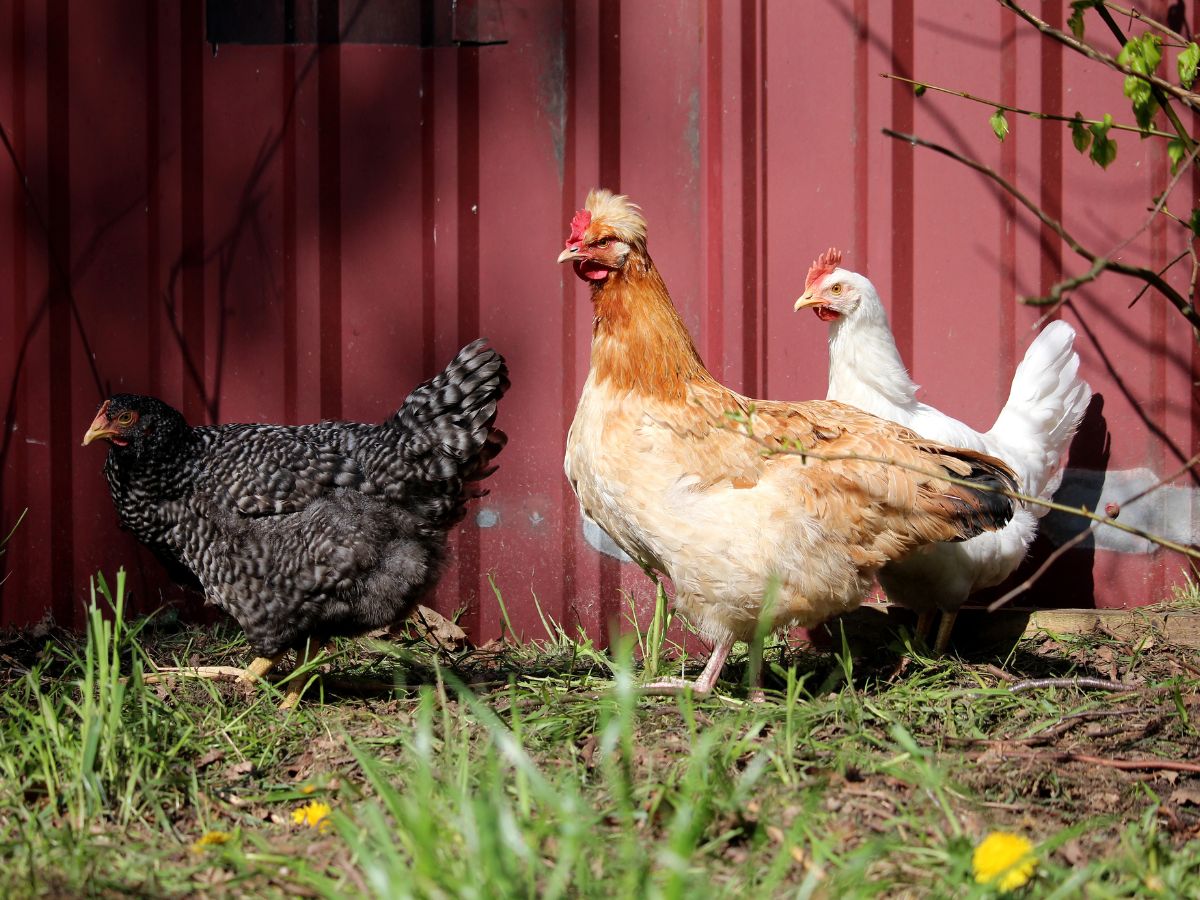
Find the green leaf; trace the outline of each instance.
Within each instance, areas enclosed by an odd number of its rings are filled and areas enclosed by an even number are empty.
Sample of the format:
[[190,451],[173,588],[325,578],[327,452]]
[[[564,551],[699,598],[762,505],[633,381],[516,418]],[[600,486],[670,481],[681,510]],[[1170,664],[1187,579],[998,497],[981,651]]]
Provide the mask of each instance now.
[[1193,233],[1196,237],[1200,237],[1200,208],[1198,208],[1193,210],[1190,218],[1189,225]]
[[1134,73],[1125,77],[1123,87],[1124,94],[1130,99],[1135,117],[1140,128],[1146,131],[1151,128],[1154,117],[1159,107],[1151,84],[1142,77],[1153,75],[1162,59],[1161,40],[1155,35],[1148,33],[1136,38],[1130,39],[1124,46],[1118,56],[1118,62],[1126,66]]
[[1151,92],[1145,102],[1133,104],[1133,111],[1139,127],[1143,129],[1142,138],[1149,137],[1148,131],[1152,128],[1154,117],[1159,108],[1158,102]]
[[1180,163],[1187,153],[1187,146],[1181,138],[1176,137],[1171,140],[1168,145],[1167,150],[1171,165],[1171,173],[1174,174],[1179,167]]
[[1143,75],[1153,75],[1162,58],[1160,38],[1151,33],[1147,33],[1137,38],[1131,38],[1124,46],[1118,56],[1118,62]]
[[1095,6],[1095,0],[1075,0],[1071,4],[1072,11],[1068,21],[1070,29],[1076,39],[1082,40],[1084,33],[1084,11],[1089,8]]
[[1100,122],[1094,123],[1088,126],[1089,130],[1097,140],[1105,139],[1114,122],[1111,114],[1106,113]]
[[1072,140],[1075,148],[1078,152],[1082,153],[1086,152],[1092,141],[1092,136],[1082,118],[1081,113],[1076,112],[1075,117],[1070,124],[1072,135]]
[[1200,46],[1191,41],[1184,51],[1180,53],[1177,63],[1180,82],[1183,87],[1190,89],[1196,77],[1198,64],[1200,66]]
[[1113,123],[1112,115],[1106,113],[1102,121],[1088,126],[1093,139],[1090,156],[1093,161],[1105,169],[1115,160],[1117,153],[1117,146],[1115,142],[1107,137]]
[[1009,132],[1009,126],[1003,110],[998,107],[988,121],[999,140],[1003,141]]
[[1141,57],[1141,43],[1140,38],[1130,38],[1119,52],[1117,60],[1119,64],[1133,68],[1133,59]]
[[1143,53],[1143,57],[1145,62],[1147,75],[1154,74],[1162,58],[1161,39],[1155,34],[1147,33],[1142,37]]
[[916,97],[920,97],[924,95],[927,90],[927,86],[924,84],[918,84],[913,85],[913,92]]
[[1117,146],[1115,141],[1106,138],[1104,139],[1097,139],[1093,144],[1090,155],[1093,160],[1105,170],[1116,159],[1117,153]]
[[1123,87],[1124,94],[1131,101],[1136,114],[1137,109],[1152,102],[1153,98],[1151,85],[1143,79],[1133,75],[1125,76]]

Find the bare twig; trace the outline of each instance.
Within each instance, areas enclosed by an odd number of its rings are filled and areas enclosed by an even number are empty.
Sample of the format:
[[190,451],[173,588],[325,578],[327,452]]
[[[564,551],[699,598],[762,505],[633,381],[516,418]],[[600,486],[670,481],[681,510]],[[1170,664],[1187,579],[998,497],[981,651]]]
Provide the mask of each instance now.
[[[1099,526],[1096,522],[1055,549],[1031,576],[986,607],[990,613],[995,611],[1034,586],[1054,562],[1068,551],[1093,535]],[[1200,462],[1200,454],[1196,454],[1178,470],[1160,479],[1155,483],[1122,502],[1121,506],[1126,507],[1139,501],[1149,494],[1187,473]]]
[[1110,258],[1114,257],[1143,233],[1148,230],[1165,206],[1168,199],[1178,185],[1184,173],[1190,170],[1192,164],[1200,152],[1200,144],[1191,148],[1174,173],[1167,186],[1152,208],[1149,215],[1138,230],[1115,246],[1106,256]]
[[966,737],[943,736],[943,740],[958,744],[1003,746],[1017,744],[1025,746],[1048,743],[1060,737],[1074,726],[1089,719],[1119,716],[1127,716],[1136,715],[1137,710],[1124,708],[1112,710],[1086,710],[1065,715],[1052,725],[1040,731],[1022,738],[1005,738],[1001,739]]
[[1123,7],[1115,3],[1106,1],[1102,4],[1117,14],[1124,17],[1142,22],[1151,28],[1177,41],[1180,47],[1186,47],[1189,42],[1188,38],[1161,22],[1146,15],[1138,9]]
[[[1011,106],[959,90],[947,88],[912,79],[891,73],[879,73],[883,78],[909,84],[926,90],[955,96],[998,109],[1035,119],[1068,123],[1078,122],[1085,125],[1103,125],[1101,120],[1055,114]],[[1109,125],[1110,129],[1165,138],[1176,138],[1174,133],[1114,122]]]
[[1034,587],[1045,573],[1060,557],[1092,536],[1098,528],[1099,524],[1095,524],[1080,532],[1057,547],[1029,577],[987,606],[988,612],[994,612],[1017,597]]
[[993,664],[986,664],[984,669],[1002,680],[1010,683],[1017,681],[1016,676]]
[[1030,297],[1022,298],[1022,302],[1029,306],[1040,307],[1050,307],[1039,319],[1036,327],[1041,325],[1057,311],[1067,299],[1066,294],[1095,280],[1109,268],[1109,257],[1096,257],[1092,262],[1091,267],[1084,273],[1061,280],[1052,285],[1044,297]]
[[1017,693],[1028,690],[1058,687],[1063,688],[1083,688],[1121,692],[1127,692],[1138,691],[1138,687],[1120,682],[1090,677],[1077,677],[1075,678],[1053,678],[1029,679],[1012,684],[1009,688],[1010,693]]
[[[1189,240],[1189,247],[1183,251],[1171,260],[1162,268],[1158,270],[1159,275],[1162,276],[1186,257],[1195,255],[1194,249]],[[1131,300],[1126,308],[1132,308],[1143,295],[1151,288],[1148,283],[1143,285]],[[1191,292],[1194,296],[1194,284]]]
[[1128,759],[1116,759],[1069,752],[1042,753],[997,745],[994,751],[1006,756],[1046,762],[1076,762],[1124,770],[1165,770],[1200,773],[1200,763],[1154,758]]
[[1059,221],[1051,217],[1017,188],[989,167],[943,146],[912,135],[885,128],[882,132],[888,136],[930,149],[949,157],[986,176],[1020,202],[1044,224],[1056,233],[1075,253],[1094,265],[1099,260],[1099,271],[1109,270],[1144,281],[1157,289],[1184,317],[1195,328],[1200,330],[1200,312],[1153,269],[1132,265],[1097,255],[1080,244]]

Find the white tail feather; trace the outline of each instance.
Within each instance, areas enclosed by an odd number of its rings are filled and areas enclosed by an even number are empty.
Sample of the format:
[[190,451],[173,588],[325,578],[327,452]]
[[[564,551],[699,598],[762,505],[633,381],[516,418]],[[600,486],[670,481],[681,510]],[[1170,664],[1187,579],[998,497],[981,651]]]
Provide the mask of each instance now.
[[[1015,372],[1008,400],[986,438],[1008,451],[1000,455],[1013,466],[1026,493],[1046,499],[1052,496],[1061,481],[1062,457],[1091,400],[1091,389],[1079,376],[1079,358],[1073,348],[1075,332],[1068,323],[1057,321],[1051,323],[1035,338]],[[1036,508],[1035,514],[1041,515],[1046,508]]]

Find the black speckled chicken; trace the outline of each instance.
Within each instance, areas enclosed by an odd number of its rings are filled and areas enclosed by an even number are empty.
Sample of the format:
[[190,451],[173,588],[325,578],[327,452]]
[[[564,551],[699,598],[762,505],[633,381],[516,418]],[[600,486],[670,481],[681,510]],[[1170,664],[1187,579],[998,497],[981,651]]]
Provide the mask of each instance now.
[[[466,500],[486,493],[477,484],[495,470],[492,462],[507,440],[494,425],[498,403],[509,385],[504,359],[481,339],[465,346],[443,372],[414,390],[396,414],[380,424],[327,421],[307,426],[247,425],[190,426],[179,412],[157,399],[118,393],[103,403],[84,437],[84,446],[100,438],[111,443],[104,469],[121,523],[177,573],[194,577],[208,600],[234,616],[259,656],[241,676],[249,682],[267,673],[282,655],[294,647],[304,660],[310,647],[335,636],[359,634],[401,620],[435,584],[445,558],[447,531],[464,516]],[[285,707],[299,700],[299,679],[291,680]]]

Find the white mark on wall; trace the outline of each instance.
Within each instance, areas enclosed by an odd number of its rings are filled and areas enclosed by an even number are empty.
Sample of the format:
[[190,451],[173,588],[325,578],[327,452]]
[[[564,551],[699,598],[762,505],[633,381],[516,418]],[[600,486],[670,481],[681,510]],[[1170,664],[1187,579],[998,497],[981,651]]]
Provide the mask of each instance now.
[[[1120,505],[1118,522],[1182,544],[1200,544],[1200,489],[1187,486],[1167,485],[1158,488],[1140,500],[1130,503],[1130,499],[1156,485],[1159,479],[1148,467],[1104,472],[1075,469],[1067,470],[1054,499],[1058,503],[1102,512],[1108,503]],[[1103,525],[1098,528],[1093,537],[1096,547],[1120,553],[1146,554],[1156,550],[1158,546],[1143,538]],[[1041,520],[1040,529],[1050,540],[1059,545],[1092,525],[1091,520],[1052,510]]]
[[586,542],[595,550],[624,562],[633,562],[632,558],[627,555],[594,521],[581,516],[583,536]]

